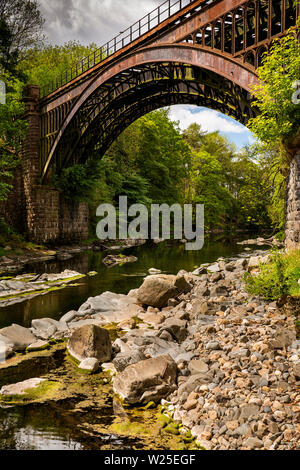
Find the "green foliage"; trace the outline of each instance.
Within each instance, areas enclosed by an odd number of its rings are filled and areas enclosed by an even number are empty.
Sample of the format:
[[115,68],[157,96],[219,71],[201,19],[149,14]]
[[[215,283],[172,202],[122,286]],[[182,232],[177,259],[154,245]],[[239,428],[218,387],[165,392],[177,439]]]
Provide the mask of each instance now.
[[270,264],[260,266],[259,273],[252,274],[248,273],[246,274],[245,279],[246,287],[249,293],[256,295],[258,295],[268,301],[276,300],[280,297],[288,294],[296,296],[300,296],[300,285],[297,283],[300,278],[300,251],[296,251],[288,254],[283,254],[275,253],[272,257]]
[[215,228],[215,225],[224,222],[224,218],[231,207],[233,202],[233,198],[228,189],[224,186],[225,179],[222,167],[217,158],[206,151],[201,151],[193,155],[191,171],[192,199],[193,203],[204,204],[205,208],[205,223],[208,228]]
[[178,128],[177,123],[172,122],[169,118],[169,110],[165,109],[151,113],[142,118],[136,123],[139,140],[136,163],[139,169],[141,176],[151,182],[149,193],[149,198],[157,203],[165,203],[170,204],[182,201],[182,194],[183,180],[185,173],[185,165],[190,161],[190,148],[183,139]]
[[6,104],[0,105],[0,201],[6,200],[12,187],[12,179],[14,171],[20,162],[20,156],[19,154],[22,140],[25,134],[27,126],[23,120],[17,118],[23,111],[23,106],[17,99],[19,95],[18,91],[21,85],[19,81],[15,80],[7,74],[2,74],[1,79],[4,80],[10,90],[15,90],[8,93],[6,97]]
[[91,53],[97,48],[96,44],[92,44],[89,46],[84,46],[76,41],[70,41],[61,46],[55,46],[42,44],[38,44],[35,48],[30,49],[27,51],[19,65],[19,69],[27,78],[27,83],[38,85],[42,88],[55,81],[72,66],[77,63],[81,59]]
[[35,0],[0,0],[0,80],[5,83],[7,92],[6,97],[6,104],[0,104],[0,201],[6,200],[12,187],[11,183],[14,172],[20,161],[20,151],[21,143],[26,131],[26,123],[18,117],[23,114],[24,108],[20,101],[23,85],[24,74],[18,67],[18,62],[27,49],[33,45],[39,38],[43,21]]
[[256,118],[250,120],[249,126],[251,130],[260,140],[269,144],[279,141],[285,141],[290,139],[296,135],[299,129],[300,121],[300,106],[292,103],[293,84],[295,80],[299,80],[300,61],[299,44],[297,37],[297,32],[299,32],[299,26],[295,29],[291,29],[287,35],[279,39],[274,39],[269,53],[264,55],[262,66],[258,68],[258,73],[260,84],[253,87],[253,91],[255,99],[254,104],[258,109],[260,113]]
[[[271,224],[267,208],[270,203],[271,192],[264,182],[264,169],[256,154],[255,150],[245,148],[238,152],[233,144],[229,143],[226,138],[216,132],[204,135],[200,129],[192,128],[192,139],[189,130],[182,135],[192,147],[191,163],[187,183],[186,200],[190,203],[205,203],[205,211],[206,225],[207,229],[223,228],[227,227],[231,229],[237,228],[247,230],[255,230],[267,227]],[[198,139],[196,134],[198,131]]]
[[61,174],[58,178],[57,176],[53,178],[53,182],[55,186],[63,192],[66,199],[75,201],[82,200],[88,200],[90,194],[98,177],[97,170],[98,165],[96,161],[91,160],[86,164],[77,164],[73,166],[63,169]]

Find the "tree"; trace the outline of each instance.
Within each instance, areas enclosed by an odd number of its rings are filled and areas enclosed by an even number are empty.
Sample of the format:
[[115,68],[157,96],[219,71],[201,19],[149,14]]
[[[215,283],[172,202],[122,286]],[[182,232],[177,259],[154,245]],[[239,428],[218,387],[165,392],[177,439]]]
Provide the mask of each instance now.
[[253,230],[268,228],[271,224],[268,212],[268,208],[271,202],[271,190],[270,185],[266,183],[266,170],[257,157],[256,149],[252,148],[245,148],[236,154],[232,164],[231,191],[236,199],[235,216],[235,222],[237,226],[242,227],[246,229]]
[[18,68],[27,77],[26,82],[38,85],[42,88],[45,87],[56,80],[77,62],[97,49],[97,44],[92,44],[86,47],[75,41],[70,41],[61,46],[55,46],[42,44],[38,44],[33,48],[27,50],[23,55]]
[[200,125],[196,123],[192,123],[188,128],[183,131],[182,135],[184,139],[189,145],[193,151],[199,151],[203,144],[203,139],[206,134],[205,132],[201,130],[201,126]]
[[20,160],[19,155],[22,140],[24,137],[26,129],[26,123],[18,117],[23,113],[24,108],[20,100],[23,86],[24,74],[18,68],[18,61],[27,48],[31,46],[38,40],[41,30],[43,22],[42,18],[37,6],[37,2],[25,0],[0,0],[0,78],[6,85],[7,94],[6,97],[6,104],[0,104],[0,201],[6,200],[12,187],[11,182],[15,168],[18,166]]
[[19,101],[14,99],[10,95],[7,98],[7,103],[0,105],[0,201],[6,200],[12,187],[11,182],[15,168],[17,167],[20,161],[19,154],[22,140],[27,127],[24,121],[16,118],[15,116],[22,112],[23,108]]
[[169,110],[163,109],[152,113],[140,119],[139,124],[139,129],[140,143],[137,158],[137,163],[141,176],[151,181],[149,195],[152,200],[157,203],[166,203],[171,204],[182,200],[184,180],[186,170],[185,165],[189,162],[190,156],[190,149],[181,136],[177,123],[172,122],[169,118]]
[[191,195],[191,202],[205,205],[205,224],[208,229],[215,229],[220,227],[225,221],[226,215],[230,208],[231,207],[233,198],[229,191],[224,187],[225,179],[221,164],[216,157],[204,150],[200,150],[199,152],[193,155],[191,170],[191,180],[193,189]]
[[15,74],[17,64],[22,54],[31,47],[35,45],[40,39],[44,21],[39,10],[37,0],[0,0],[0,65],[5,70]]
[[257,69],[260,84],[253,87],[254,103],[259,112],[258,116],[249,122],[250,129],[256,136],[260,140],[272,146],[276,142],[286,142],[294,137],[299,130],[300,122],[300,106],[292,103],[293,83],[297,80],[299,80],[300,58],[299,42],[297,38],[297,32],[299,35],[299,22],[297,27],[290,30],[287,35],[279,39],[274,39],[270,51],[264,55],[262,66]]

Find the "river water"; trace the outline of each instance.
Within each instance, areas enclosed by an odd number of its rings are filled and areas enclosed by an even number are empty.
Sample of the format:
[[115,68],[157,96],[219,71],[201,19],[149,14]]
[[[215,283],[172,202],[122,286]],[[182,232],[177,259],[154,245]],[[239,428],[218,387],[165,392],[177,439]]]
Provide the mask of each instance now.
[[34,273],[38,274],[45,273],[59,273],[66,269],[74,270],[84,274],[94,271],[99,273],[95,276],[77,280],[78,287],[68,287],[62,290],[55,291],[6,307],[0,307],[0,328],[16,323],[30,328],[32,319],[41,318],[50,318],[59,319],[70,310],[76,310],[90,297],[96,296],[106,291],[125,294],[141,285],[150,268],[160,269],[167,274],[176,274],[182,269],[190,272],[204,263],[210,263],[215,261],[220,257],[228,258],[238,254],[244,252],[244,247],[237,244],[237,240],[223,236],[215,239],[207,239],[203,249],[199,251],[186,251],[184,244],[172,242],[164,242],[158,245],[150,244],[124,250],[124,253],[136,256],[139,261],[112,268],[106,268],[102,261],[107,254],[92,252],[82,253],[67,261],[58,261],[26,265],[19,274]]
[[[57,273],[67,269],[75,270],[83,274],[93,271],[97,272],[97,276],[80,279],[77,287],[68,287],[62,290],[55,291],[8,307],[0,308],[0,328],[16,323],[27,327],[31,326],[32,319],[49,317],[57,319],[70,310],[76,310],[89,297],[98,295],[106,291],[126,294],[132,289],[138,288],[150,268],[156,268],[168,274],[177,274],[181,269],[192,271],[204,263],[212,263],[220,257],[229,258],[245,252],[245,248],[229,237],[206,240],[203,250],[196,252],[187,252],[183,244],[171,242],[164,242],[158,245],[149,244],[139,247],[127,249],[125,253],[138,257],[138,262],[107,269],[102,262],[103,258],[107,254],[90,252],[80,254],[70,260],[62,262],[51,262],[28,265],[24,268],[22,273]],[[61,406],[52,404],[42,407],[32,406],[8,408],[0,408],[0,449],[33,449],[40,450],[47,449],[51,450],[78,449],[100,449],[104,445],[112,449],[123,448],[130,448],[132,444],[113,435],[99,437],[95,440],[75,431],[80,425],[80,417],[66,419],[66,412],[65,405]],[[114,409],[109,409],[112,414]],[[138,448],[137,442],[134,448]]]

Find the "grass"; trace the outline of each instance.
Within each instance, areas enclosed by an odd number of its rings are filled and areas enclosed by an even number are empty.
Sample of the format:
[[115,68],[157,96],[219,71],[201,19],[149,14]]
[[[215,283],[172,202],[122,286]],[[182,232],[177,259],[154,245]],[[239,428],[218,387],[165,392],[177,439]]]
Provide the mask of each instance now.
[[266,265],[261,265],[259,268],[259,272],[253,274],[247,273],[244,278],[247,291],[251,294],[257,295],[268,301],[278,300],[281,296],[288,295],[296,297],[300,297],[300,285],[298,282],[300,278],[300,249],[287,254],[279,253],[274,253],[271,258],[271,262]]

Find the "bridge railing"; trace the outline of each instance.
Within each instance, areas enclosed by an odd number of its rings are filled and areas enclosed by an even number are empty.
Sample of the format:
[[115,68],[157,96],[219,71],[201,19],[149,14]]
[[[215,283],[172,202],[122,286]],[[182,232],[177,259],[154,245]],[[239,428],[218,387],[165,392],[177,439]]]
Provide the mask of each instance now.
[[167,0],[157,8],[145,16],[128,28],[99,48],[93,53],[86,57],[62,74],[48,85],[42,88],[41,92],[41,96],[44,97],[61,87],[88,70],[125,47],[153,29],[166,20],[181,10],[196,1],[194,0]]

